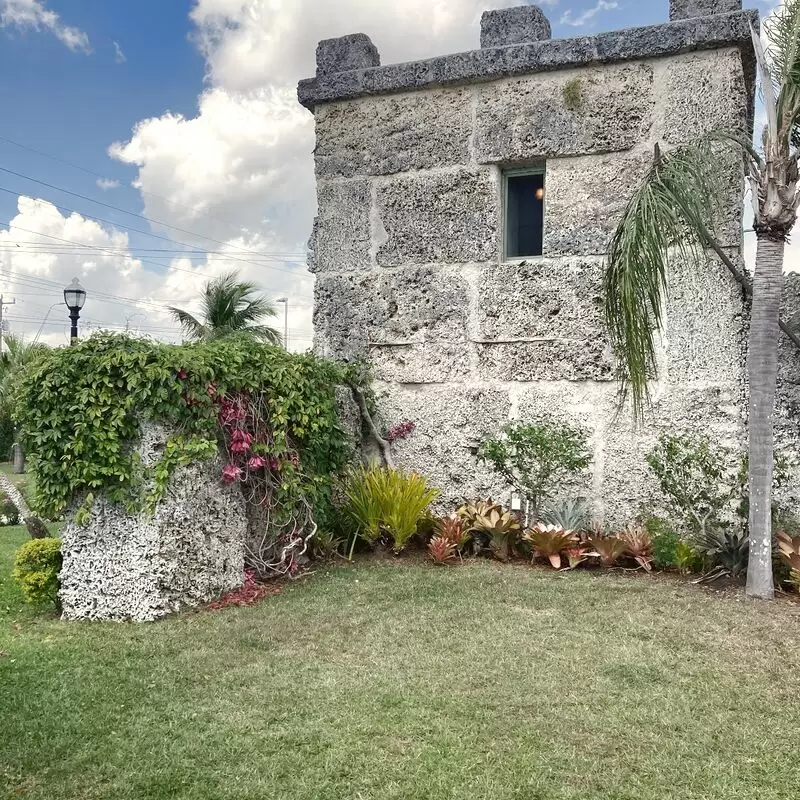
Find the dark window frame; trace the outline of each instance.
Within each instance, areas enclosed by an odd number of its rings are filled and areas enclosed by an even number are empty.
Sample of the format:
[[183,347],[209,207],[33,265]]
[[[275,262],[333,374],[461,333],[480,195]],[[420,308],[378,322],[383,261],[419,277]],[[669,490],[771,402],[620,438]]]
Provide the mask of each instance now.
[[542,187],[544,191],[544,196],[542,200],[542,250],[544,242],[544,233],[546,214],[547,193],[546,184],[546,164],[543,163],[525,167],[502,169],[502,189],[503,193],[502,214],[502,245],[503,261],[514,261],[529,258],[541,258],[544,253],[538,253],[515,255],[510,255],[510,240],[511,232],[509,222],[509,179],[523,177],[542,176]]

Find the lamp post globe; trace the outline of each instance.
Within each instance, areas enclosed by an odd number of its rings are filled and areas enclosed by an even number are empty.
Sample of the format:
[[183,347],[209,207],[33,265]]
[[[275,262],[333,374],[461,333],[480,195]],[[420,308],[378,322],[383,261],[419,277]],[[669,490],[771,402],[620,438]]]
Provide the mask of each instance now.
[[85,303],[86,297],[86,292],[80,284],[77,278],[74,278],[69,286],[64,289],[64,301],[70,313],[71,328],[70,333],[70,340],[72,344],[78,339],[78,321],[80,316],[80,312]]

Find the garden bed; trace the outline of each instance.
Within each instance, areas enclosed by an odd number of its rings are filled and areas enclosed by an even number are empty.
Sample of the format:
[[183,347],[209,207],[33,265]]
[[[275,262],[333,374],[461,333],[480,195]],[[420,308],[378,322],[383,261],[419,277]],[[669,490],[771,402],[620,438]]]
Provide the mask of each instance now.
[[122,624],[66,624],[24,605],[9,576],[12,553],[26,535],[19,528],[0,531],[0,711],[3,721],[0,797],[130,800],[250,798],[466,798],[555,798],[665,800],[778,798],[795,796],[799,770],[793,731],[800,729],[800,700],[795,689],[800,660],[800,613],[795,606],[733,599],[670,577],[647,577],[621,571],[579,570],[567,574],[481,559],[446,569],[391,557],[322,568],[251,607],[181,615],[145,627]]

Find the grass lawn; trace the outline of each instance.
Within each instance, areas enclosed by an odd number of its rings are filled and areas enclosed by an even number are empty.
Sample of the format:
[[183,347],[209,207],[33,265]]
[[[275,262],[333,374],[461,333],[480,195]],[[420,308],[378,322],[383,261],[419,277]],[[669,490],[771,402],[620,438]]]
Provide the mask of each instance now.
[[23,484],[27,482],[29,476],[26,474],[17,474],[13,473],[13,466],[11,462],[0,462],[0,471],[10,479],[16,485]]
[[376,563],[328,568],[254,607],[191,614],[151,625],[64,624],[23,607],[9,576],[12,551],[25,537],[21,528],[0,531],[0,796],[62,800],[147,798],[420,800],[574,798],[617,800],[796,798],[800,789],[800,609],[785,603],[765,605],[712,594],[676,581],[581,572],[565,575],[483,562],[458,568]]

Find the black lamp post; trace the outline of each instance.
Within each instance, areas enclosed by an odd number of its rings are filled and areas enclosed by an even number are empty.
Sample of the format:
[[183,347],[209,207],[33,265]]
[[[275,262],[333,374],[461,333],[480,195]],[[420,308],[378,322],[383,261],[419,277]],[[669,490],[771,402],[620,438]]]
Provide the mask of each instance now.
[[86,296],[86,292],[79,283],[77,278],[74,278],[69,286],[64,289],[64,301],[70,312],[71,327],[70,336],[71,343],[74,343],[78,337],[78,322],[81,310],[85,304]]

